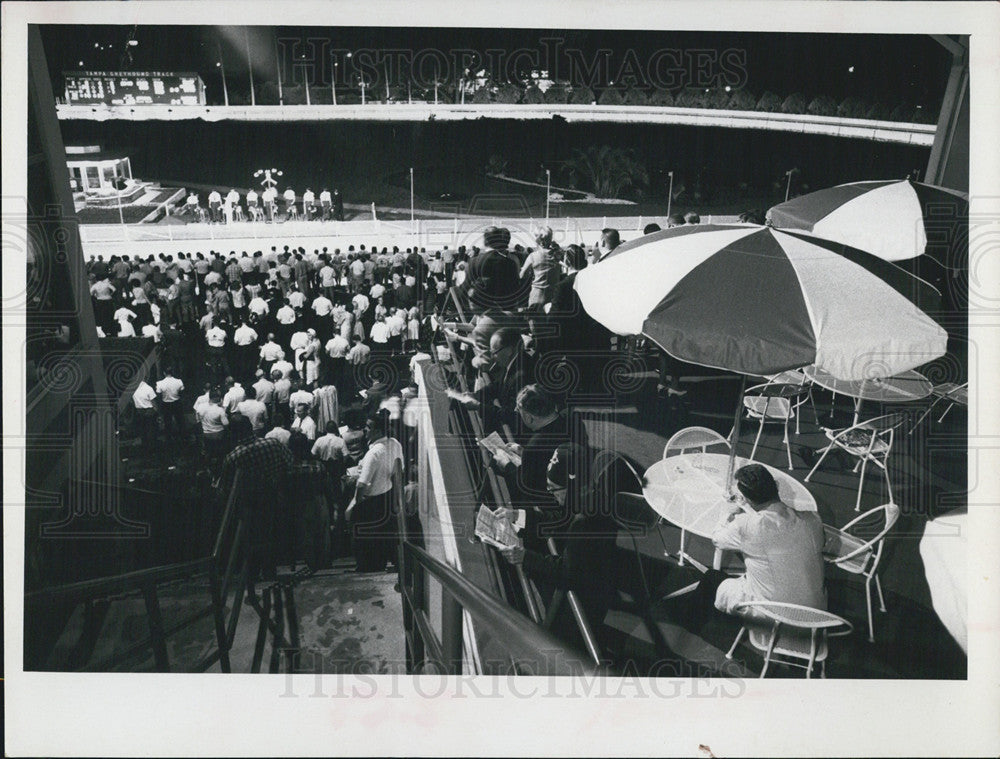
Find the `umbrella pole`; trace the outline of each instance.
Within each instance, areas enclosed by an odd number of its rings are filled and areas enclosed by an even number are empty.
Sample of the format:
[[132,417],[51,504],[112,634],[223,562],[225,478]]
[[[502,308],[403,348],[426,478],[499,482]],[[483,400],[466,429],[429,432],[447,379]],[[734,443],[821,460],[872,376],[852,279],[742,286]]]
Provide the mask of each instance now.
[[740,391],[735,416],[732,437],[733,437],[727,470],[726,483],[726,494],[727,498],[731,496],[733,491],[732,486],[736,453],[736,445],[739,439],[743,404],[743,398],[746,387],[746,374],[741,375],[741,382]]

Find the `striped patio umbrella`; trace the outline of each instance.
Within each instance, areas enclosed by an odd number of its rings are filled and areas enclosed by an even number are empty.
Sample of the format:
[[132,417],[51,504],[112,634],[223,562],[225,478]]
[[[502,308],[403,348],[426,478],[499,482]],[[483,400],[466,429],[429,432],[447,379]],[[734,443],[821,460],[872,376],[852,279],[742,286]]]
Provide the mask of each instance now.
[[752,375],[767,375],[815,364],[839,379],[858,380],[892,376],[945,354],[947,333],[913,303],[934,299],[931,286],[887,261],[836,243],[756,225],[701,225],[678,227],[648,235],[619,247],[610,256],[578,273],[574,285],[588,314],[616,334],[644,334],[677,360]]
[[967,265],[968,198],[965,194],[936,186],[904,180],[855,182],[813,192],[772,207],[767,216],[769,223],[778,229],[808,231],[818,237],[839,242],[865,251],[889,261],[902,261],[927,255],[949,269],[964,269]]

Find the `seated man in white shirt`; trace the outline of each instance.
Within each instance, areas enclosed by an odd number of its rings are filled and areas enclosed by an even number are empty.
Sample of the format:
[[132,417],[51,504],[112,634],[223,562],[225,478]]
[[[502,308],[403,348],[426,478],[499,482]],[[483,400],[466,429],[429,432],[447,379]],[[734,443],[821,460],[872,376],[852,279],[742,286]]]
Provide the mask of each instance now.
[[717,570],[707,570],[699,583],[696,595],[702,613],[713,606],[720,612],[733,613],[739,603],[746,601],[770,601],[790,603],[820,609],[826,609],[823,556],[824,532],[818,513],[797,511],[780,500],[776,483],[768,470],[760,464],[752,463],[742,467],[734,474],[739,496],[712,534],[712,540],[717,548],[741,551],[747,570],[742,577],[730,577]]

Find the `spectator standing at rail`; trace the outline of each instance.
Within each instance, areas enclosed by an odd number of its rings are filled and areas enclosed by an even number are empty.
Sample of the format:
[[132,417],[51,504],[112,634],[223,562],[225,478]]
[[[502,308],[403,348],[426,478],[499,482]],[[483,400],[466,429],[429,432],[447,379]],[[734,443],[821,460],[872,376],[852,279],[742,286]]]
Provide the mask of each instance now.
[[389,433],[389,413],[383,410],[370,416],[365,427],[368,449],[359,465],[355,496],[355,504],[351,518],[353,543],[358,572],[380,572],[385,570],[386,564],[395,560],[395,542],[396,534],[392,507],[393,475],[403,464],[403,453],[401,444]]
[[550,301],[560,274],[554,248],[552,228],[546,227],[539,232],[536,238],[539,247],[527,256],[520,270],[520,276],[522,280],[530,271],[532,278],[528,301],[529,308],[535,306],[540,308]]
[[472,260],[467,268],[465,284],[470,301],[480,310],[493,306],[501,308],[513,309],[522,302],[526,293],[522,292],[520,277],[520,264],[509,250],[510,232],[504,228],[491,227],[484,231],[485,251]]

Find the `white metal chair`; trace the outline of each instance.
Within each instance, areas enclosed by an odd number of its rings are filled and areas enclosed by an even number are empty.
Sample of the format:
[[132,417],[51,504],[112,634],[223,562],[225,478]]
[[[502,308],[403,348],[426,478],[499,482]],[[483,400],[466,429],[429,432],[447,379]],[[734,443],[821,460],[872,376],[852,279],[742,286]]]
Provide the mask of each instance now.
[[[749,459],[753,460],[766,423],[779,423],[783,425],[783,439],[786,449],[789,470],[793,469],[788,430],[788,423],[793,418],[797,419],[796,408],[803,403],[808,388],[800,384],[778,383],[771,382],[748,388],[744,395],[743,402],[748,418],[759,421],[759,427]],[[798,399],[798,404],[793,404],[793,399]]]
[[265,218],[264,211],[262,207],[256,204],[252,204],[248,208],[252,222],[263,222]]
[[286,221],[291,221],[299,219],[299,213],[296,205],[293,203],[287,207],[286,217]]
[[937,404],[943,400],[948,402],[948,406],[937,420],[940,424],[954,405],[968,406],[968,382],[959,385],[954,383],[943,383],[936,386],[932,389],[933,401],[911,428],[910,433],[920,424]]
[[[804,392],[792,406],[796,412],[808,401],[812,408],[814,419],[819,420],[813,396],[813,382],[800,370],[788,370],[768,377],[770,383],[798,385],[802,387]],[[796,413],[795,417],[796,423],[796,435],[800,435],[800,425],[801,413]]]
[[245,214],[243,210],[242,206],[237,204],[233,206],[233,220],[236,222],[241,222],[245,221]]
[[858,459],[854,472],[860,467],[860,478],[855,511],[859,511],[866,467],[870,462],[883,471],[888,489],[889,502],[893,502],[890,479],[887,468],[888,459],[892,449],[894,430],[906,421],[906,414],[897,412],[879,417],[840,430],[828,429],[823,430],[830,442],[805,479],[807,483],[832,449],[837,448]]
[[719,433],[709,428],[698,426],[694,426],[680,430],[670,437],[664,447],[663,458],[667,458],[673,451],[682,454],[689,450],[699,449],[703,452],[707,452],[707,448],[716,445],[724,445],[728,453],[731,443]]
[[[663,458],[667,458],[673,451],[680,455],[691,450],[700,449],[703,453],[707,452],[707,448],[718,445],[723,445],[728,453],[731,447],[729,441],[719,433],[707,427],[694,426],[680,430],[670,437],[664,447]],[[686,530],[681,530],[678,558],[679,565],[683,566],[686,558],[690,559],[685,552],[684,548],[686,536]]]
[[804,669],[809,679],[816,663],[820,664],[820,677],[825,678],[825,662],[829,654],[828,638],[848,635],[853,629],[853,625],[838,615],[822,610],[791,603],[764,601],[747,601],[736,605],[734,612],[744,617],[744,623],[725,658],[731,659],[744,634],[749,633],[748,640],[755,649],[764,652],[764,664],[759,677],[764,678],[772,661]]
[[[868,619],[869,641],[874,642],[871,586],[873,578],[878,595],[881,612],[886,612],[885,602],[877,571],[882,552],[885,537],[895,524],[900,514],[899,506],[891,502],[865,512],[841,528],[824,525],[825,539],[823,554],[825,561],[838,567],[849,573],[863,576],[865,580],[865,593]],[[873,519],[880,512],[884,512],[884,525],[870,538],[858,534],[860,528],[867,524],[871,525]]]

